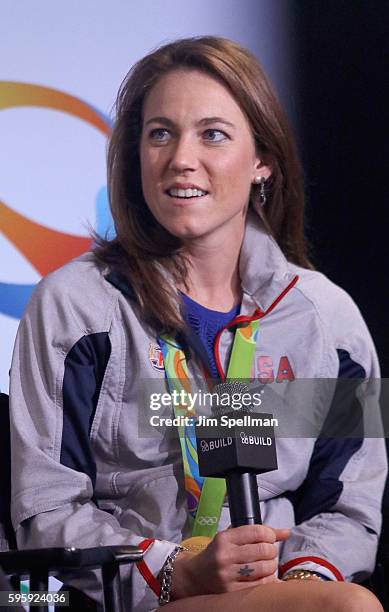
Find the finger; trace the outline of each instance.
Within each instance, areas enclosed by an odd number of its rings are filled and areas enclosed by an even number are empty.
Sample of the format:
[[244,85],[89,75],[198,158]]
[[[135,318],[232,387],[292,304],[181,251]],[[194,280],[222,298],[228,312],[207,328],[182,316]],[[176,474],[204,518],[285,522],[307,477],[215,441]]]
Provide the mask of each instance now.
[[238,546],[234,549],[232,561],[236,564],[241,564],[264,560],[270,560],[278,557],[278,548],[276,544],[274,544],[263,542],[253,544],[249,544]]
[[[214,537],[218,537],[226,538],[230,543],[238,545],[262,542],[275,543],[276,539],[276,530],[266,525],[255,525],[246,525],[229,529],[219,533]],[[285,530],[278,530],[281,532]]]
[[253,580],[250,582],[235,582],[234,585],[234,590],[238,591],[242,589],[246,589],[248,587],[252,588],[256,586],[258,586],[262,584],[270,584],[273,582],[279,582],[283,584],[286,584],[286,582],[282,582],[275,574],[270,575],[272,576],[266,576],[263,578],[258,579],[260,580]]
[[270,560],[262,560],[254,562],[233,566],[232,573],[235,574],[235,580],[240,581],[251,581],[258,580],[262,578],[274,575],[277,570],[278,566],[278,559],[272,559]]
[[276,536],[276,541],[281,541],[285,540],[290,537],[291,530],[286,528],[281,528],[283,529],[274,529]]

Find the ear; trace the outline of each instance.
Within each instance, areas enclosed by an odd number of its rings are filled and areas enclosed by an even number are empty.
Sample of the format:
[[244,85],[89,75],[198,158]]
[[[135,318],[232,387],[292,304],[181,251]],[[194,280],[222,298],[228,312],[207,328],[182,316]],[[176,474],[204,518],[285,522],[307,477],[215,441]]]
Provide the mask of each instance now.
[[254,170],[252,180],[253,183],[258,183],[258,177],[260,177],[266,181],[270,177],[272,173],[272,169],[270,165],[266,164],[264,160],[257,157],[254,164]]

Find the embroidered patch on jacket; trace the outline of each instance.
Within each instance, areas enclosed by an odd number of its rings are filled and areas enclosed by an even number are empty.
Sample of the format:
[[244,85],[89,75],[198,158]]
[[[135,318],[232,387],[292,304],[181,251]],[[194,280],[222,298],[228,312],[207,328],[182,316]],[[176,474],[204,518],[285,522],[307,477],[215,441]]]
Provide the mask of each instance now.
[[160,371],[164,370],[164,365],[162,353],[160,347],[157,345],[150,343],[149,346],[148,354],[149,360],[151,364],[154,369]]

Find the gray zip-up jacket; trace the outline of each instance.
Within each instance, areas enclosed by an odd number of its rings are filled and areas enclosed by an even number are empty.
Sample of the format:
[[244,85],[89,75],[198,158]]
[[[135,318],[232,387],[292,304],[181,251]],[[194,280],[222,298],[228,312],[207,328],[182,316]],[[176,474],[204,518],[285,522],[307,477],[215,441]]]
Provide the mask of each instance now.
[[[19,548],[74,545],[80,547],[139,542],[146,538],[158,539],[144,557],[155,576],[176,543],[189,536],[181,453],[178,439],[163,429],[152,436],[143,436],[138,426],[148,408],[139,387],[159,385],[166,392],[165,375],[156,337],[140,319],[129,287],[116,275],[100,268],[90,252],[44,278],[39,284],[22,319],[16,340],[11,375],[12,517]],[[381,521],[380,506],[386,471],[386,457],[383,439],[358,436],[340,439],[335,436],[315,439],[316,424],[326,413],[336,392],[336,381],[343,378],[379,379],[379,369],[373,343],[362,317],[350,297],[321,274],[288,263],[274,240],[265,233],[256,217],[249,215],[240,261],[243,296],[241,313],[252,314],[256,307],[269,312],[261,321],[253,370],[253,380],[274,390],[268,405],[264,399],[263,412],[272,412],[279,398],[282,412],[287,407],[286,425],[277,440],[278,470],[258,477],[263,522],[275,527],[292,527],[291,537],[280,547],[280,563],[285,570],[309,564],[331,578],[360,579],[373,570]],[[130,570],[133,575],[132,607],[139,612],[158,607],[157,599],[135,566],[123,572],[124,597],[129,602],[130,595],[126,588]],[[350,409],[361,411],[365,435],[374,416],[374,392],[365,394],[356,391]],[[226,367],[233,334],[226,330],[222,335],[219,350],[220,362]],[[93,571],[74,584],[82,586],[99,598]],[[224,505],[218,530],[229,526],[228,504]],[[199,367],[192,358],[188,366],[193,379],[199,378]],[[290,290],[282,294],[297,274],[300,278]],[[302,417],[300,411],[299,398],[304,397]]]

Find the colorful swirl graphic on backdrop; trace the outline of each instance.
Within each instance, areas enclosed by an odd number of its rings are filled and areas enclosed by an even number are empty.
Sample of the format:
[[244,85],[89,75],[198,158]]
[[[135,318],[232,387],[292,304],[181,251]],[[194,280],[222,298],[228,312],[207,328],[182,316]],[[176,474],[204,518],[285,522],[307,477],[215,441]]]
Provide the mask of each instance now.
[[[75,257],[90,249],[91,245],[91,237],[67,234],[42,225],[16,212],[12,207],[12,203],[6,203],[0,200],[0,230],[13,245],[30,263],[40,275],[44,275],[58,268]],[[39,107],[57,110],[74,116],[84,121],[109,137],[111,130],[111,122],[109,118],[91,105],[71,95],[61,91],[34,84],[0,81],[0,110],[17,107]],[[16,318],[20,318],[35,285],[6,283],[0,282],[0,313]],[[100,220],[98,230],[100,234],[108,220]],[[102,196],[101,191],[98,195],[98,203]]]

